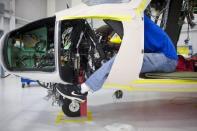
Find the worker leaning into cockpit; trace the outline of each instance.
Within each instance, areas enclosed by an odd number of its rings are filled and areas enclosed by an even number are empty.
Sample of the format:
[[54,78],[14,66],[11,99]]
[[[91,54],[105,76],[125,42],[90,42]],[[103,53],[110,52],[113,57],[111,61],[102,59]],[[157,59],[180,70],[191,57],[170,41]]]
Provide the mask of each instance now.
[[[178,56],[177,55],[176,50],[171,40],[167,34],[158,26],[150,19],[146,16],[144,16],[144,55],[142,69],[141,68],[141,73],[152,72],[174,72],[176,68]],[[104,64],[95,72],[82,84],[79,86],[73,85],[61,86],[57,88],[57,91],[64,97],[69,98],[67,99],[77,100],[81,102],[84,102],[88,91],[93,91],[93,92],[98,90],[101,89],[110,71],[114,61],[115,57],[114,57]]]

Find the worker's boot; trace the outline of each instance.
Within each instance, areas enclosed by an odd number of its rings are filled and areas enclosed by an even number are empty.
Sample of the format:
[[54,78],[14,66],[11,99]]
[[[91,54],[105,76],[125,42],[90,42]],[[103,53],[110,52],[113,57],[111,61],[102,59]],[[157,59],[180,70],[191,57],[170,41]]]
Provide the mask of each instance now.
[[81,87],[79,86],[72,85],[68,85],[58,84],[57,91],[57,93],[58,91],[60,95],[64,97],[62,98],[67,98],[69,99],[78,101],[82,103],[85,102],[87,94],[88,93],[82,94],[81,91]]

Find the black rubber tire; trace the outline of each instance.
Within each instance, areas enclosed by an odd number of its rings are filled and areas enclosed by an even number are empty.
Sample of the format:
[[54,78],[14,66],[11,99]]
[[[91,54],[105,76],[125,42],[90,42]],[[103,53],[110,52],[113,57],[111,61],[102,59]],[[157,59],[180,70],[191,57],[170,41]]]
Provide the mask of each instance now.
[[66,116],[71,117],[80,117],[80,103],[78,103],[79,105],[78,104],[79,108],[77,111],[73,112],[69,107],[72,102],[71,100],[66,98],[66,99],[63,100],[62,110]]

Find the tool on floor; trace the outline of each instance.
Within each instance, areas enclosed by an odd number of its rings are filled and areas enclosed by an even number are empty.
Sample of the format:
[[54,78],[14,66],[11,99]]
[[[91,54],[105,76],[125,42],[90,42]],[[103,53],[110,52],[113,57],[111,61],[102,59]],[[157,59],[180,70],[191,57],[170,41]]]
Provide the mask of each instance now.
[[30,86],[31,83],[37,83],[37,81],[32,80],[25,78],[21,78],[22,88],[25,88],[25,85]]

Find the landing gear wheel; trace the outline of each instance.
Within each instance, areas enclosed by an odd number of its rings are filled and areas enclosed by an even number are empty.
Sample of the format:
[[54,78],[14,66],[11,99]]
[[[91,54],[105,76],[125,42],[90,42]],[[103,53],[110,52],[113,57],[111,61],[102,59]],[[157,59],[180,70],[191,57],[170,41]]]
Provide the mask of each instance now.
[[65,98],[63,101],[62,111],[63,111],[66,116],[71,117],[80,117],[80,103],[76,101],[73,101],[69,99]]

